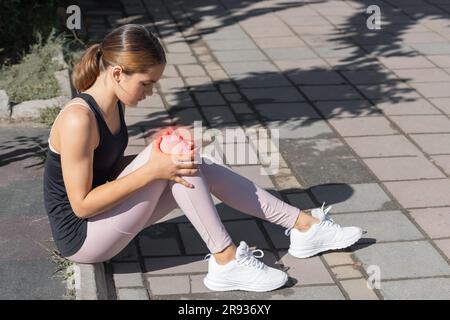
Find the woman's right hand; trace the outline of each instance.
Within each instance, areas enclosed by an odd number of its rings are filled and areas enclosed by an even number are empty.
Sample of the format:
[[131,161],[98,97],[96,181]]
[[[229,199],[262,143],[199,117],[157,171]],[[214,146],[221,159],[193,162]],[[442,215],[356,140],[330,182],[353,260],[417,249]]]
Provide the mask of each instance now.
[[194,163],[195,150],[191,148],[191,152],[188,154],[172,155],[174,154],[166,154],[161,151],[160,146],[162,140],[162,136],[159,136],[153,141],[151,154],[149,159],[144,166],[152,179],[160,179],[171,180],[190,188],[195,187],[180,176],[192,176],[197,174],[198,170],[198,164]]

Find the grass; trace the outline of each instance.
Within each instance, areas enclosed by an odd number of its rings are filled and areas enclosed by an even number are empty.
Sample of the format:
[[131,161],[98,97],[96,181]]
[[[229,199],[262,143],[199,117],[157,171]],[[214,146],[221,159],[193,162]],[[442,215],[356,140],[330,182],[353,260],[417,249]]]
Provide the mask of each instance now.
[[56,96],[60,93],[57,81],[53,73],[64,68],[56,58],[61,51],[64,41],[64,37],[60,35],[56,36],[53,30],[48,38],[44,40],[39,37],[37,43],[33,44],[29,53],[24,56],[19,64],[9,65],[2,65],[0,72],[0,88],[5,89],[11,102],[15,104],[20,103],[24,101],[38,99],[48,99]]
[[57,268],[53,275],[53,276],[57,277],[62,278],[68,283],[68,287],[67,292],[65,296],[66,299],[72,300],[76,299],[75,280],[73,277],[74,273],[73,268],[75,264],[71,261],[63,257],[57,250],[53,250],[51,255],[52,261],[56,264]]
[[40,113],[39,122],[44,123],[46,126],[51,127],[58,114],[61,110],[61,107],[59,106],[54,106],[52,107],[47,107],[41,110],[40,109]]

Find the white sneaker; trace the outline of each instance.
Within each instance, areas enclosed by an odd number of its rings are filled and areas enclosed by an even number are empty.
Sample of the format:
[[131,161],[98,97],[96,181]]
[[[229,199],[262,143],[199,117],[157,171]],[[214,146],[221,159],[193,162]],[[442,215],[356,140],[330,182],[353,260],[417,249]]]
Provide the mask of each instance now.
[[318,208],[312,210],[311,215],[320,220],[320,222],[311,226],[309,230],[305,232],[302,232],[295,228],[286,230],[285,234],[290,237],[290,247],[288,251],[292,256],[299,258],[307,258],[315,255],[321,252],[325,251],[345,248],[357,242],[361,237],[363,232],[361,228],[357,227],[341,227],[326,215],[332,207],[330,206],[324,210],[325,202],[320,209]]
[[[213,255],[209,254],[209,267],[207,276],[203,279],[206,287],[213,291],[222,291],[239,290],[259,292],[264,292],[273,290],[282,286],[287,282],[288,278],[287,274],[280,270],[268,266],[257,259],[263,257],[264,253],[260,250],[255,250],[251,251],[245,242],[241,241],[236,253],[236,259],[231,261],[225,265],[218,265]],[[259,253],[262,255],[256,256],[252,253]]]

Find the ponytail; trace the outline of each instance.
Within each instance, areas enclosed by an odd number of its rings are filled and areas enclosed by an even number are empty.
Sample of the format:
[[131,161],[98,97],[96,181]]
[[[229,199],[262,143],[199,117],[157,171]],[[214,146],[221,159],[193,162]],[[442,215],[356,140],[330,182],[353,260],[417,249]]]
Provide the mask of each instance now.
[[100,44],[94,44],[87,49],[82,56],[80,61],[75,65],[72,75],[72,81],[75,88],[78,92],[84,91],[91,87],[100,73],[100,61],[102,53],[101,49]]

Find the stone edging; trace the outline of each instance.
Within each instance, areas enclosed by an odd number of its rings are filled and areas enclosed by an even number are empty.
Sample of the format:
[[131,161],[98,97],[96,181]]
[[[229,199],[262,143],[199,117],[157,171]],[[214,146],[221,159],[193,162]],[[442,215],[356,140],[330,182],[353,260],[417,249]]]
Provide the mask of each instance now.
[[[72,281],[68,280],[67,282],[69,289],[75,289],[75,296],[76,300],[108,300],[108,288],[106,274],[105,270],[104,263],[96,263],[94,264],[74,264],[73,268],[74,272],[72,276],[73,284],[69,286]],[[75,288],[69,288],[73,286]]]
[[40,110],[49,107],[57,106],[61,107],[69,101],[71,100],[72,94],[69,69],[63,58],[62,50],[61,50],[55,58],[63,67],[63,69],[53,73],[58,83],[61,95],[53,98],[42,100],[31,100],[22,102],[13,106],[10,105],[9,98],[5,90],[0,90],[0,118],[4,119],[13,120],[34,119],[39,118]]

